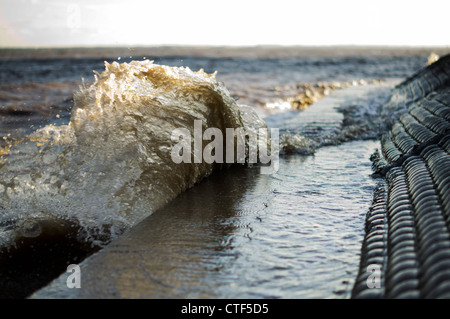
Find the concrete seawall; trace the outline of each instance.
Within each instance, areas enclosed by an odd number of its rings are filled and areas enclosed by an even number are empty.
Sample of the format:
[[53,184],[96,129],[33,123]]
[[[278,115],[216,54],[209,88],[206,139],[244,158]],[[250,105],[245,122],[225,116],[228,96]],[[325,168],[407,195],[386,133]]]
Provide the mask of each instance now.
[[352,298],[450,298],[450,55],[448,55],[418,72],[397,86],[394,91],[391,98],[384,107],[388,129],[381,139],[381,151],[372,156],[374,175],[380,181],[374,195],[373,204],[366,217],[366,233],[362,247],[360,269],[352,293]]

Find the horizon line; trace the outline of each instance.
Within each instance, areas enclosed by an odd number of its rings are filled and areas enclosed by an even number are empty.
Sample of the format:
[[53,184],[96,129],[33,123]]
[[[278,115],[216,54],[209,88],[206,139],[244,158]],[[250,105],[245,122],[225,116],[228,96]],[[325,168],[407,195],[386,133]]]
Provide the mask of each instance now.
[[423,45],[417,44],[251,44],[247,45],[233,44],[175,44],[135,44],[131,45],[125,44],[101,44],[97,45],[85,44],[63,45],[33,45],[3,46],[0,43],[0,50],[7,49],[87,49],[91,48],[95,49],[120,48],[165,48],[169,47],[192,48],[224,48],[222,47],[231,48],[331,48],[335,47],[346,48],[417,48],[437,48],[441,49],[450,48],[450,44],[427,44]]

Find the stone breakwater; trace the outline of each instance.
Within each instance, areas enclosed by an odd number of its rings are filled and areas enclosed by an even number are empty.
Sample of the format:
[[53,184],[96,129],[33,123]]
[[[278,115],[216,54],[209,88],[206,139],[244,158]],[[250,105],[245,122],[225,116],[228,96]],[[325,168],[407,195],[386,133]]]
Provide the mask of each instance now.
[[392,96],[383,108],[389,128],[381,140],[381,152],[377,151],[372,157],[374,174],[380,181],[374,195],[373,203],[366,217],[366,233],[362,246],[360,268],[352,293],[352,298],[450,298],[450,55],[447,55],[408,78],[394,89]]

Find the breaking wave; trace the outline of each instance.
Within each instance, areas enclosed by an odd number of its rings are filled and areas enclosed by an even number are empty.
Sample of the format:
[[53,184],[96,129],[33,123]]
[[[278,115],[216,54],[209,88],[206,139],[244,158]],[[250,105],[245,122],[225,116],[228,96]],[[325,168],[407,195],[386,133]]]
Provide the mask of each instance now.
[[173,143],[170,136],[176,128],[186,128],[192,132],[194,120],[201,120],[203,128],[212,127],[221,129],[243,127],[251,131],[266,125],[250,107],[238,106],[223,84],[216,81],[215,74],[208,74],[202,71],[194,72],[188,68],[162,66],[146,60],[127,63],[105,63],[106,70],[95,75],[95,81],[90,85],[83,84],[74,96],[74,105],[69,124],[57,126],[48,125],[29,135],[19,143],[5,147],[0,169],[0,243],[2,247],[13,247],[22,240],[57,233],[94,246],[104,245],[128,228],[141,220],[225,164],[191,163],[174,164],[170,156]]

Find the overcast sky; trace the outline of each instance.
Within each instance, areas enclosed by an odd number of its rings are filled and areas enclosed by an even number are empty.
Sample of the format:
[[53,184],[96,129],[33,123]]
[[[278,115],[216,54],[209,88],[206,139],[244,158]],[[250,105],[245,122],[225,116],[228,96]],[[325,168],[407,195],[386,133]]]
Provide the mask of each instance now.
[[269,44],[292,45],[443,45],[450,46],[449,0],[412,1],[394,0],[374,0],[370,1],[356,0],[275,0],[271,1],[233,0],[220,1],[212,0],[107,0],[0,0],[0,47],[23,46],[60,46],[103,45],[122,46],[171,44],[188,45],[252,45]]

